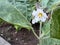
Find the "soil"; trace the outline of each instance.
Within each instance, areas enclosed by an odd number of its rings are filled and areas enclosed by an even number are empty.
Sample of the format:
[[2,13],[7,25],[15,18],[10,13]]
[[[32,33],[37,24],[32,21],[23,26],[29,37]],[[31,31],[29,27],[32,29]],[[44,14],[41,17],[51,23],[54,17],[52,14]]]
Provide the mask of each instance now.
[[[1,25],[0,28],[0,36],[4,38],[4,39],[10,43],[12,44],[10,45],[37,45],[38,44],[38,40],[34,35],[32,32],[33,31],[28,31],[27,29],[23,28],[17,32],[16,31],[16,30],[13,25],[6,23],[5,23]],[[34,28],[36,33],[38,34],[39,30],[38,27],[39,29],[39,24],[37,24],[33,25]]]

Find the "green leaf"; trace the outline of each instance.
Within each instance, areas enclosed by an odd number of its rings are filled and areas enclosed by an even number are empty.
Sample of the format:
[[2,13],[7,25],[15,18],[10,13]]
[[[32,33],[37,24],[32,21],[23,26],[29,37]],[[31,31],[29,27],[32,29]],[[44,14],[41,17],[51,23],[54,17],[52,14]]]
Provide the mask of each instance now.
[[50,31],[52,39],[53,38],[55,38],[60,39],[60,7],[59,7],[55,9],[52,14],[51,27],[51,31]]
[[60,0],[49,0],[49,2],[47,4],[47,8],[48,8],[47,12],[48,12],[54,9],[60,4]]
[[41,41],[40,45],[60,45],[60,40],[52,38],[44,38],[46,39],[41,39]]
[[48,7],[47,6],[47,2],[48,4],[49,0],[41,0],[40,3],[40,5],[44,8]]
[[0,17],[0,27],[4,22]]
[[[42,30],[45,35],[44,37],[40,39],[41,43],[40,41],[40,45],[60,45],[60,40],[54,38],[50,38],[50,25],[51,27],[50,23],[51,25],[51,20],[50,20],[44,24],[43,29],[45,30]],[[47,36],[46,34],[47,32]]]
[[32,17],[31,12],[32,14],[32,8],[34,4],[35,1],[32,2],[32,0],[9,0],[10,3],[12,3],[12,5],[16,6],[17,9],[20,10],[27,19],[29,21],[31,21]]
[[45,34],[49,32],[50,32],[50,20],[48,21],[46,21],[43,26],[42,28],[42,32]]
[[15,28],[17,32],[23,28],[17,25],[14,25]]
[[40,3],[40,4],[42,7],[43,8],[47,8],[47,12],[51,11],[51,10],[56,8],[60,3],[60,0],[41,0]]
[[3,19],[3,20],[15,25],[18,25],[25,28],[30,29],[32,28],[31,25],[23,14],[14,6],[7,1],[5,0],[0,0],[0,18]]
[[17,5],[15,5],[17,9],[19,9],[24,15],[27,19],[29,21],[31,21],[32,17],[31,12],[32,14],[32,10],[33,4],[32,5],[30,1],[24,1],[22,2],[18,2],[14,3]]
[[42,29],[42,33],[45,35],[41,38],[50,37],[50,26],[51,20],[48,20],[50,21],[46,21],[43,25]]

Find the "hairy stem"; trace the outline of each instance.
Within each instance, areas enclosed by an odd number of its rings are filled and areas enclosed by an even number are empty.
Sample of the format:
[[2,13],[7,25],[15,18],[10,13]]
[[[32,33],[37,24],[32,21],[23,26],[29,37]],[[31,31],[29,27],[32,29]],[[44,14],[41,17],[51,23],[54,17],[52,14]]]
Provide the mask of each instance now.
[[42,26],[42,22],[40,22],[40,26],[39,35],[39,45],[41,44],[41,37],[42,33],[41,35],[42,29],[41,31]]
[[37,37],[38,40],[39,38],[39,37],[35,32],[33,28],[32,30],[33,34]]

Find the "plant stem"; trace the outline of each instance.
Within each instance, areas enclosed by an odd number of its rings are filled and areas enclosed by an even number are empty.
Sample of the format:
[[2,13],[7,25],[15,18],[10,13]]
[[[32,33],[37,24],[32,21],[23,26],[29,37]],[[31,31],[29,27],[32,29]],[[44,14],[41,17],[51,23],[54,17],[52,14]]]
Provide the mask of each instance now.
[[41,34],[42,22],[40,22],[40,26],[39,35],[40,37]]
[[42,22],[40,22],[40,26],[39,35],[40,39],[39,37],[39,45],[41,44],[41,35],[42,29],[41,31],[42,26]]
[[38,38],[36,39],[39,39],[38,35],[35,33],[34,29],[32,29],[33,34]]

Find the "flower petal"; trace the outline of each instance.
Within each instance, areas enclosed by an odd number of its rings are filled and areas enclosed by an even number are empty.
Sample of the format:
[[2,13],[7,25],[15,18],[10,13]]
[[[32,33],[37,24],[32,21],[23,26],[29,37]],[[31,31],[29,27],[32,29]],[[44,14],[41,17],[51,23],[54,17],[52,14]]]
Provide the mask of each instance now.
[[33,24],[35,24],[35,20],[33,18],[32,23]]
[[47,18],[48,18],[47,14],[45,13],[43,13],[44,17]]
[[[46,13],[44,13],[43,9],[39,9],[39,7],[35,12],[35,9],[32,13],[32,14],[34,17],[33,21],[32,19],[32,24],[34,24],[38,22],[38,21],[45,22],[46,21],[46,17],[47,19],[48,17]],[[37,16],[39,15],[40,12],[42,15],[42,17]]]
[[43,22],[47,21],[46,20],[46,18],[42,17],[41,20]]
[[35,21],[36,23],[41,20],[40,19],[39,17],[35,17]]
[[33,9],[32,15],[35,16],[37,12],[34,10]]
[[41,9],[37,9],[37,13],[43,13],[43,10]]

